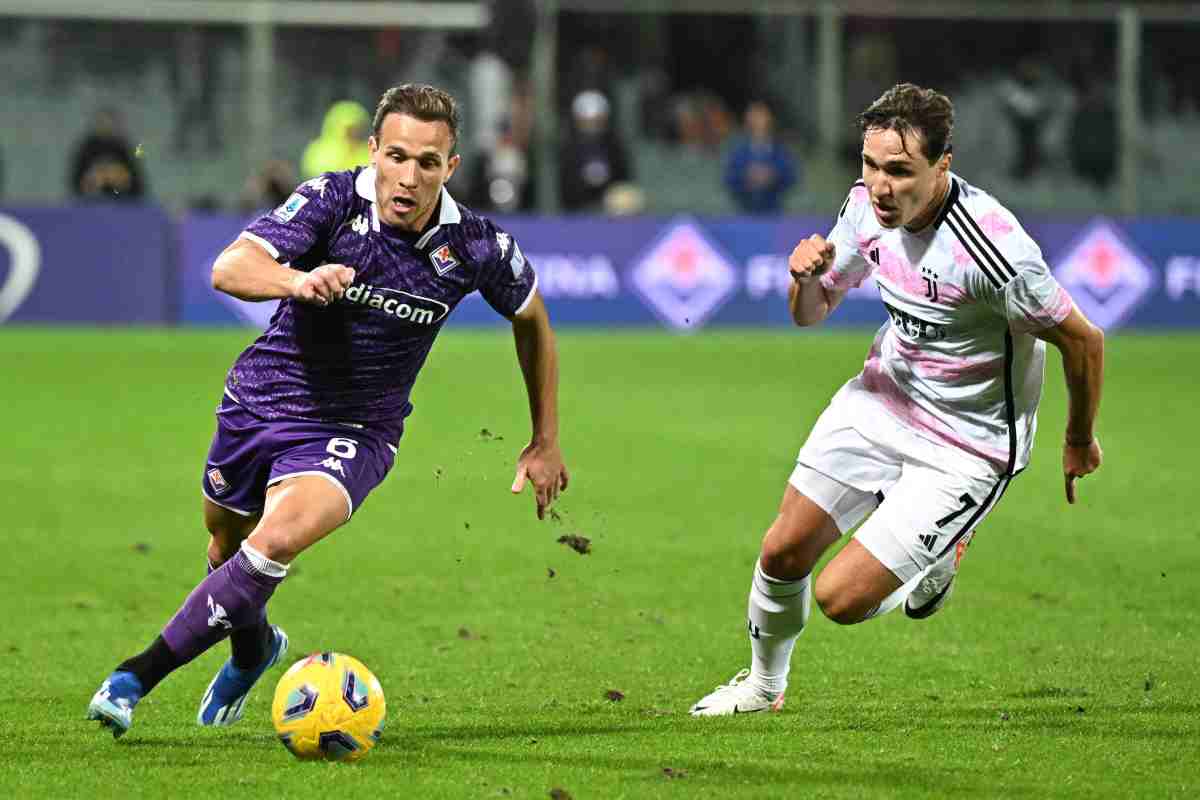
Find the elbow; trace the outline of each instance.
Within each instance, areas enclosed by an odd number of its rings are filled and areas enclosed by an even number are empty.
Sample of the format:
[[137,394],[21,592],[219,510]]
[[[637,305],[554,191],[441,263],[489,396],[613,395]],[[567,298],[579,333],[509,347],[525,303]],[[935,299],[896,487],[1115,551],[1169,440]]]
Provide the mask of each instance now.
[[228,293],[229,279],[229,268],[223,264],[223,259],[220,257],[214,262],[211,273],[211,284],[213,289],[221,292]]
[[793,323],[798,327],[811,327],[820,324],[828,314],[828,310],[824,309],[819,312],[815,312],[806,314],[797,309],[792,312]]

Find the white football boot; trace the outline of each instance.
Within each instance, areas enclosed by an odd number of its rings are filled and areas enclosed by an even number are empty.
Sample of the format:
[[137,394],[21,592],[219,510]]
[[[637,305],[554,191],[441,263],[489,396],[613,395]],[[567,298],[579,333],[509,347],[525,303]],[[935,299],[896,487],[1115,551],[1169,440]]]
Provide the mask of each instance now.
[[953,550],[930,566],[905,601],[905,614],[911,619],[926,619],[945,606],[953,592],[954,583],[960,561],[972,536],[968,535],[958,542]]
[[719,716],[760,712],[765,711],[778,711],[784,706],[784,693],[769,693],[761,691],[747,680],[750,674],[750,669],[741,669],[729,683],[718,686],[714,691],[701,699],[690,708],[689,714],[693,716]]

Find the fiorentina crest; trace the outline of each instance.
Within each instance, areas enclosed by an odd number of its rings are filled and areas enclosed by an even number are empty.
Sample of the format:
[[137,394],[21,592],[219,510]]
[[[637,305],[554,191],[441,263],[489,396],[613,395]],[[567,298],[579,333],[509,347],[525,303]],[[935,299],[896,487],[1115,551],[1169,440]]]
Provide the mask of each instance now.
[[738,277],[730,258],[723,253],[717,245],[707,238],[698,224],[688,220],[674,222],[632,267],[632,282],[640,297],[671,327],[685,329],[697,328],[731,297],[737,286]]
[[1067,290],[1085,315],[1102,328],[1116,327],[1128,318],[1154,288],[1155,272],[1151,264],[1121,234],[1115,225],[1101,219],[1092,223],[1065,254],[1054,269],[1055,277]]
[[455,257],[449,245],[444,244],[430,252],[430,259],[438,275],[444,275],[451,270],[459,265],[459,261]]

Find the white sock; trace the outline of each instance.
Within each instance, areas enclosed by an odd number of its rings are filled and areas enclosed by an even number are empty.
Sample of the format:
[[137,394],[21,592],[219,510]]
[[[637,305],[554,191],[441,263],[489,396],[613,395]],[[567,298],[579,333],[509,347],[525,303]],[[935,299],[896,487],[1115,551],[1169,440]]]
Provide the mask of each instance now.
[[752,653],[752,660],[750,680],[758,689],[775,694],[782,693],[786,688],[792,650],[798,637],[805,627],[811,609],[811,574],[797,580],[780,580],[767,575],[762,570],[760,564],[756,564],[749,600],[748,616]]
[[885,615],[903,603],[920,582],[929,572],[931,568],[926,568],[889,595],[874,609],[865,616],[863,621],[879,616]]
[[243,540],[240,549],[254,569],[260,573],[272,577],[281,578],[286,577],[289,566],[268,558],[262,553],[249,544],[248,540]]

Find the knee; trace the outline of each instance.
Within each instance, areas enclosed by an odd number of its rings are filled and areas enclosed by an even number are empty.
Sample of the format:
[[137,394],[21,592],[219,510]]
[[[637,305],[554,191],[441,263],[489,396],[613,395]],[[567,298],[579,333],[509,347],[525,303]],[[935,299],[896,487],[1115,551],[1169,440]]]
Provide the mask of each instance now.
[[249,542],[255,550],[270,560],[285,564],[290,562],[305,549],[309,537],[305,533],[318,527],[320,521],[312,514],[303,512],[293,513],[277,511],[262,521],[249,538]]
[[762,570],[768,575],[782,579],[792,577],[791,573],[795,572],[795,562],[794,547],[782,537],[772,537],[769,532],[763,541],[759,559]]
[[244,536],[237,532],[210,523],[207,527],[210,534],[210,540],[207,552],[208,560],[214,567],[219,566],[235,555]]

